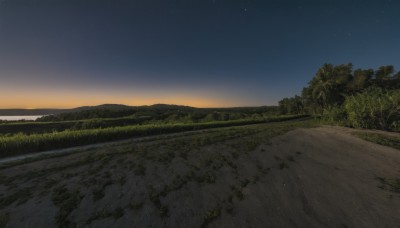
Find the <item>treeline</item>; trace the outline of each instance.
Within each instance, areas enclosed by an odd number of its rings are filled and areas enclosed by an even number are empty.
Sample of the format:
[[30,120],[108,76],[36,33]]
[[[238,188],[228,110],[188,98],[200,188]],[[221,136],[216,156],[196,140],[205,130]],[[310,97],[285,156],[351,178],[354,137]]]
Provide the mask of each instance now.
[[54,115],[45,116],[38,119],[37,122],[48,122],[71,121],[93,119],[118,118],[130,118],[139,119],[145,123],[172,122],[190,122],[194,123],[199,122],[222,121],[234,120],[252,118],[258,118],[277,114],[277,107],[257,107],[235,108],[195,108],[186,106],[168,105],[161,105],[143,106],[113,109],[102,108],[65,113]]
[[183,123],[187,124],[194,123],[204,123],[218,121],[253,120],[267,119],[276,116],[278,112],[278,107],[258,107],[224,108],[194,108],[185,106],[167,105],[160,105],[131,107],[127,106],[123,107],[110,107],[108,104],[107,107],[95,108],[43,117],[36,121],[8,121],[0,124],[0,135],[9,135],[16,134],[21,132],[25,134],[35,134],[57,132],[68,130],[81,130],[105,128],[134,125],[163,124],[168,124]]
[[382,66],[377,69],[359,69],[353,70],[353,65],[350,63],[340,65],[324,64],[304,89],[301,94],[290,98],[285,98],[279,102],[279,112],[282,114],[307,114],[318,115],[327,120],[342,123],[353,127],[372,128],[391,130],[400,130],[400,71],[397,73],[392,65]]

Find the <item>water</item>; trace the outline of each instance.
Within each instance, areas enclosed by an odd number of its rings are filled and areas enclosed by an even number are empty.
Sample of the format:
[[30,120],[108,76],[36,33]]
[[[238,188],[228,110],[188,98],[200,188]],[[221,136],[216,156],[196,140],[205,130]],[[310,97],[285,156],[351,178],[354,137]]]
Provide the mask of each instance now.
[[0,116],[0,120],[14,121],[21,120],[36,120],[36,119],[41,117],[44,115],[40,115],[38,116]]

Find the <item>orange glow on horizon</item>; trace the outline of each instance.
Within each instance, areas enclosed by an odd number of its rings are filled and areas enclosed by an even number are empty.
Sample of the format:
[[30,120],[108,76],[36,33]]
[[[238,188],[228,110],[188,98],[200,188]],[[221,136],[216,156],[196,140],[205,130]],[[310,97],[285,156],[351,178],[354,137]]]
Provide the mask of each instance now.
[[167,96],[163,98],[152,98],[140,97],[142,98],[110,97],[103,96],[95,97],[87,97],[71,96],[67,97],[49,96],[45,98],[41,96],[35,96],[22,97],[14,97],[8,96],[8,99],[2,99],[0,103],[0,109],[33,109],[46,108],[63,109],[74,108],[82,106],[94,106],[104,104],[119,104],[131,106],[135,106],[159,104],[166,104],[183,105],[202,108],[209,107],[227,107],[238,106],[239,104],[232,103],[231,101],[227,101],[215,99],[215,100],[186,96]]
[[137,106],[159,104],[165,104],[182,105],[201,108],[212,107],[227,107],[250,106],[259,106],[257,101],[249,98],[245,99],[238,94],[232,93],[231,91],[195,90],[190,90],[186,88],[179,88],[173,89],[169,88],[151,89],[137,88],[127,89],[121,89],[82,87],[84,88],[64,86],[66,87],[25,85],[18,87],[16,86],[0,89],[0,109],[38,109],[42,108],[57,109],[66,109],[84,106],[94,106],[104,104],[119,104],[131,106]]

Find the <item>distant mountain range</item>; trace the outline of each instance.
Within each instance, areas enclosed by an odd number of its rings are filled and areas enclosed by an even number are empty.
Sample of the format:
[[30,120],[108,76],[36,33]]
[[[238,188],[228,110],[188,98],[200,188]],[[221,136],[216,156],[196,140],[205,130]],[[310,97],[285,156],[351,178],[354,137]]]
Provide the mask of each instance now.
[[247,110],[258,109],[256,110],[263,109],[269,109],[277,106],[271,106],[249,107],[242,107],[220,108],[196,108],[188,106],[177,105],[163,104],[159,104],[140,106],[130,106],[118,104],[103,104],[96,106],[85,106],[69,109],[45,109],[47,108],[41,109],[0,109],[0,116],[30,116],[51,115],[55,115],[63,113],[79,112],[82,111],[98,109],[117,110],[131,109],[142,110],[163,110],[167,111],[174,110],[195,110],[193,109],[199,110],[228,111],[226,110],[235,111]]
[[104,104],[96,106],[85,106],[69,109],[0,109],[0,116],[28,116],[49,115],[53,115],[63,113],[74,112],[97,109],[119,110],[123,109],[140,108],[144,108],[151,107],[161,109],[180,108],[184,108],[191,109],[194,107],[185,106],[173,105],[161,104],[157,104],[149,106],[130,106],[118,104]]
[[95,109],[119,109],[130,108],[130,106],[115,104],[102,104],[104,105],[94,106],[85,106],[76,108],[68,109],[0,109],[0,116],[26,116],[45,115],[58,114],[68,112],[72,112],[88,110]]

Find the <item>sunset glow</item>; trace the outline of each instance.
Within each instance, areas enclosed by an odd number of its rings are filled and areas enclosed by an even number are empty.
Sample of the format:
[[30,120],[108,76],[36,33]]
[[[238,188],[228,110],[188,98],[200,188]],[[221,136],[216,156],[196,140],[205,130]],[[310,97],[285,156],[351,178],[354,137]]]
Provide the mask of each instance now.
[[[358,7],[357,3],[339,4],[334,2],[316,1],[314,5],[276,1],[180,1],[123,1],[116,4],[111,1],[48,1],[14,0],[0,2],[0,108],[70,108],[85,105],[90,106],[107,103],[134,105],[147,105],[162,103],[206,107],[254,106],[275,105],[284,97],[300,93],[317,68],[327,62],[335,64],[352,62],[355,68],[376,68],[383,64],[394,64],[394,68],[400,68],[396,59],[400,59],[399,45],[400,33],[395,22],[398,18],[394,0],[383,4],[373,3],[362,5],[363,10],[354,11],[349,9]],[[335,19],[335,26],[330,26]]]

